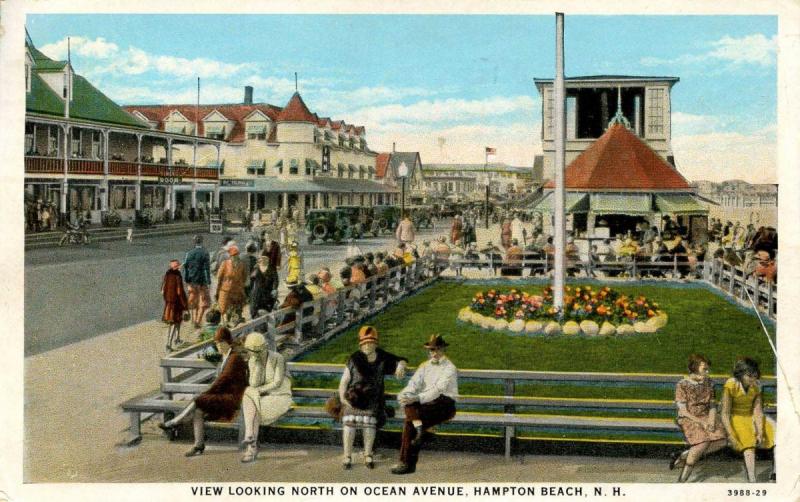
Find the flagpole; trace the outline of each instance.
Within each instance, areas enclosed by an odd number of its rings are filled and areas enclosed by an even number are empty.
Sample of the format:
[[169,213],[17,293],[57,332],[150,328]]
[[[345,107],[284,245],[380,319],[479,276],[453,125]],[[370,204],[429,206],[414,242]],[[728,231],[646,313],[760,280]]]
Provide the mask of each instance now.
[[489,213],[488,209],[489,205],[489,200],[490,184],[487,170],[488,162],[488,147],[485,147],[485,155],[484,172],[486,181],[485,198],[484,208],[485,218],[485,228],[488,229],[489,227]]
[[195,136],[193,152],[193,174],[191,200],[191,219],[194,220],[196,214],[197,200],[197,153],[198,143],[196,138],[199,136],[199,124],[200,120],[199,113],[200,85],[200,76],[197,79],[197,94],[195,115],[196,119]]
[[564,69],[564,13],[556,13],[556,74],[554,84],[554,97],[555,156],[554,226],[554,242],[555,248],[553,284],[554,306],[557,310],[560,318],[563,314],[565,275],[565,235],[566,231],[565,218],[565,182],[564,177],[565,155],[565,92]]
[[69,124],[70,106],[71,82],[72,78],[71,71],[71,41],[69,36],[67,39],[68,44],[67,65],[65,69],[65,84],[64,93],[65,105],[64,109],[65,125],[63,129],[64,145],[63,180],[61,194],[61,206],[62,222],[66,225],[69,221],[69,214],[67,205],[69,185],[68,178],[68,168],[71,145],[71,129]]

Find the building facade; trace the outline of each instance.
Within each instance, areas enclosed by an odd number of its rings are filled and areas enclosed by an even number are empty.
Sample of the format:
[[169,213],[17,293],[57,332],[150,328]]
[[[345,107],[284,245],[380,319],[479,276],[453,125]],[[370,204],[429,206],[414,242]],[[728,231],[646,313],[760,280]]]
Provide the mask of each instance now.
[[516,167],[500,163],[478,164],[444,164],[431,163],[423,165],[423,189],[429,198],[446,198],[457,201],[484,200],[487,183],[490,188],[490,193],[504,197],[513,194],[527,193],[537,185],[532,167]]
[[[219,204],[223,209],[237,211],[255,211],[281,209],[298,212],[302,217],[309,209],[353,205],[372,206],[392,197],[396,189],[379,181],[376,171],[377,154],[368,148],[365,128],[325,117],[321,118],[309,110],[299,93],[295,93],[284,107],[252,102],[252,88],[247,86],[242,104],[190,105],[138,105],[125,107],[128,111],[146,120],[154,130],[183,132],[221,141]],[[196,163],[214,165],[217,161],[212,152],[195,153],[193,149],[177,149],[176,156],[188,163],[190,155],[197,155]]]
[[[671,89],[680,80],[674,77],[638,76],[591,76],[566,78],[566,166],[572,162],[598,138],[602,136],[619,108],[630,125],[631,131],[664,159],[674,165],[671,143]],[[533,80],[542,99],[541,137],[543,148],[543,176],[551,180],[554,175],[555,156],[554,113],[554,79],[537,79]]]
[[62,222],[82,217],[99,224],[105,211],[117,211],[122,218],[132,220],[137,211],[150,210],[154,219],[162,219],[166,213],[175,212],[175,179],[185,179],[194,187],[195,194],[200,191],[213,192],[218,185],[218,170],[213,167],[178,162],[171,155],[176,149],[190,145],[194,148],[203,147],[212,152],[219,152],[220,142],[210,139],[199,140],[186,135],[151,130],[146,123],[125,111],[76,72],[69,62],[52,60],[39,51],[28,37],[26,42],[25,80],[26,84],[25,153],[25,178],[26,218],[33,207],[49,206],[59,215]]
[[691,184],[698,194],[705,198],[713,201],[723,207],[728,208],[756,209],[761,208],[778,208],[778,184],[751,184],[741,180],[728,180],[718,183],[702,180]]

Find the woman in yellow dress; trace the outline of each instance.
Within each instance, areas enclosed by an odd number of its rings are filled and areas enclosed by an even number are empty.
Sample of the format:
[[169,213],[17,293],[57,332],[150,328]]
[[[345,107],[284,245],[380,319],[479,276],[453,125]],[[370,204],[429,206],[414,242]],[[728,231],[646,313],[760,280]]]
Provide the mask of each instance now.
[[294,240],[290,245],[290,249],[287,261],[287,273],[286,282],[291,283],[298,282],[301,277],[302,259],[299,253],[299,246]]
[[[735,363],[733,371],[733,378],[728,379],[724,385],[722,403],[722,417],[731,447],[737,451],[743,453],[747,480],[755,483],[755,449],[775,449],[775,423],[763,414],[763,398],[759,383],[760,371],[757,363],[749,358],[742,358]],[[773,471],[770,477],[775,479],[774,456],[773,459]]]

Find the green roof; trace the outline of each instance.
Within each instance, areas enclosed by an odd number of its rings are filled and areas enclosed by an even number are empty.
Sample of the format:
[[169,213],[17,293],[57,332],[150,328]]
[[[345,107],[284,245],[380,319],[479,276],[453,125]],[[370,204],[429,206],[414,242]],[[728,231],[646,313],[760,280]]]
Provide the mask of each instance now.
[[[145,129],[147,126],[122,108],[96,88],[80,75],[73,74],[73,99],[70,105],[70,118],[95,122]],[[26,112],[64,117],[64,100],[36,73],[40,71],[63,69],[66,63],[54,61],[48,58],[34,47],[29,45],[29,49],[34,60],[34,66],[31,77],[31,91],[26,97]]]

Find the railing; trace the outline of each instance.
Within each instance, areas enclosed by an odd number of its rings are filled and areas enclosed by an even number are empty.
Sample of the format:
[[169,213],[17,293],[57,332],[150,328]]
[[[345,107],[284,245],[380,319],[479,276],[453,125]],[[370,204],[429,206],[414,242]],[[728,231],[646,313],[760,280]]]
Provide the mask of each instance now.
[[103,161],[99,160],[75,159],[69,159],[69,167],[68,172],[72,174],[104,174]]
[[[357,322],[380,311],[411,293],[433,282],[438,277],[432,260],[423,258],[411,264],[395,267],[383,275],[370,277],[365,283],[344,288],[306,303],[296,309],[286,308],[271,312],[231,330],[235,339],[254,331],[261,331],[265,336],[272,351],[285,346],[295,347],[294,354],[324,342]],[[206,361],[197,357],[213,342],[209,340],[195,344],[162,358],[163,382],[171,382],[176,371],[211,367]]]
[[167,176],[168,168],[167,164],[141,163],[141,174],[144,176]]
[[[674,279],[700,279],[726,294],[749,306],[747,291],[760,310],[766,313],[773,321],[777,315],[777,285],[746,273],[744,269],[727,264],[722,259],[716,259],[710,262],[697,262],[693,264],[681,260],[682,256],[674,255],[671,260],[650,261],[639,258],[605,261],[568,259],[566,265],[568,272],[574,274],[582,272],[588,277],[609,276],[626,277],[634,280],[647,276]],[[463,278],[463,269],[467,268],[485,270],[493,276],[499,273],[505,276],[521,276],[525,274],[544,276],[552,272],[553,261],[550,256],[531,253],[526,254],[519,260],[505,260],[498,254],[488,254],[485,258],[455,258],[435,260],[438,268],[449,267],[455,274],[456,278]]]
[[25,156],[25,173],[63,173],[64,165],[64,158],[54,157]]
[[133,162],[123,161],[115,161],[111,160],[113,161],[109,161],[109,175],[121,175],[134,176],[138,174],[138,167],[137,163]]

